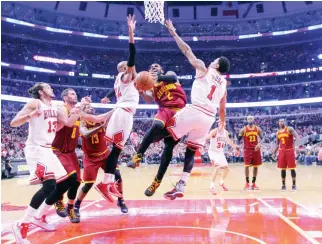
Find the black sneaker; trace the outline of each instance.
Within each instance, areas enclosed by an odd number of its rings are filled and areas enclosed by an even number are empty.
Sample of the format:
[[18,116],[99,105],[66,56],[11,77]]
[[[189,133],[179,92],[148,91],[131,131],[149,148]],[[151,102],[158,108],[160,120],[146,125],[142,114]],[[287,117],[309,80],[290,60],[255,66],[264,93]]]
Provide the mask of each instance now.
[[135,169],[137,167],[139,167],[142,160],[142,154],[135,154],[132,159],[131,161],[127,162],[127,167],[129,167]]
[[155,179],[150,186],[145,190],[144,194],[149,197],[150,197],[154,194],[156,190],[160,185],[161,182],[157,182]]
[[290,191],[295,192],[297,191],[297,188],[294,184],[292,187],[292,190]]
[[56,212],[59,216],[64,218],[68,216],[68,214],[64,206],[64,204],[62,200],[58,200],[54,205],[54,206],[56,210]]
[[124,213],[128,213],[128,209],[125,203],[124,199],[118,199],[117,203],[117,207],[118,205],[121,209],[121,212]]
[[74,211],[76,215],[76,216],[80,218],[80,209],[75,207],[74,206]]
[[71,223],[79,223],[80,221],[80,219],[76,214],[74,210],[74,208],[69,208],[71,209],[66,208],[67,214],[68,212],[68,216],[69,218]]
[[184,195],[184,190],[185,182],[184,182],[180,180],[176,185],[174,189],[164,194],[164,197],[169,200],[173,200],[177,198],[177,197],[182,198]]
[[281,191],[284,192],[286,191],[286,186],[282,186]]

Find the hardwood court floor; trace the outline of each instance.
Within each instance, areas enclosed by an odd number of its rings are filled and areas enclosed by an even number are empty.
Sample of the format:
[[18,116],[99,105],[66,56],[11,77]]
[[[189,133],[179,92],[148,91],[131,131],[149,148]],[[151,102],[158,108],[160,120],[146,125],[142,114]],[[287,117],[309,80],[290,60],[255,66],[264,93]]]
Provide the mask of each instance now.
[[[50,217],[50,222],[54,223],[57,230],[53,232],[44,232],[36,228],[31,228],[28,239],[33,243],[202,243],[322,243],[322,210],[318,210],[318,205],[322,203],[322,167],[310,166],[311,167],[300,166],[297,171],[298,178],[297,182],[298,191],[294,193],[290,191],[280,193],[280,171],[272,164],[264,164],[260,169],[258,179],[259,191],[242,191],[244,184],[244,167],[240,164],[230,164],[231,170],[226,180],[226,186],[230,188],[228,192],[221,192],[218,196],[214,196],[209,193],[209,179],[212,171],[211,167],[195,167],[186,187],[186,193],[183,199],[171,201],[163,200],[163,193],[171,189],[173,184],[178,180],[182,167],[171,166],[160,187],[153,197],[148,198],[144,195],[144,191],[151,182],[157,170],[157,166],[144,166],[135,170],[121,167],[124,184],[124,195],[130,211],[127,215],[122,214],[116,204],[108,203],[93,189],[89,194],[82,206],[82,218],[80,224],[72,224],[66,219],[59,218],[52,210]],[[6,231],[14,220],[21,218],[32,194],[37,190],[39,186],[28,186],[28,177],[23,177],[2,181],[2,231]],[[12,234],[4,232],[2,236],[2,243],[12,243]],[[290,190],[291,180],[290,173],[287,171],[287,185]]]

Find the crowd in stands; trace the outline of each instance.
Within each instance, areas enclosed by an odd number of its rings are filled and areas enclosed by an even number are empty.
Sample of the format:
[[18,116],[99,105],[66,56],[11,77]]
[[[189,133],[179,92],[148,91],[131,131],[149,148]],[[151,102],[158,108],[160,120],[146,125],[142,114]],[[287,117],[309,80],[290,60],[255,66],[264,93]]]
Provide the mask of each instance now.
[[[178,23],[177,26],[182,36],[217,35],[234,35],[253,34],[276,31],[289,30],[306,27],[322,23],[322,9],[316,9],[313,11],[303,12],[275,18],[262,18],[255,20],[244,20],[240,17],[236,22],[220,22],[216,23],[212,22],[198,23]],[[26,6],[16,2],[4,2],[1,11],[2,16],[8,17],[42,25],[63,29],[109,35],[122,35],[126,34],[126,24],[123,20],[119,21],[110,21],[60,14],[56,12],[39,9]],[[159,26],[145,22],[138,24],[136,32],[140,36],[153,37],[168,36],[167,31]],[[102,4],[104,8],[106,7]]]
[[[59,70],[73,71],[89,73],[101,73],[110,74],[116,72],[116,66],[120,61],[127,60],[128,56],[128,50],[105,49],[85,46],[77,46],[40,41],[23,39],[6,35],[2,35],[2,42],[1,49],[3,62],[34,66]],[[231,61],[231,69],[229,73],[233,74],[248,73],[257,73],[269,71],[282,71],[316,67],[320,67],[320,62],[317,56],[322,53],[322,46],[320,41],[313,41],[313,42],[282,46],[267,47],[233,50],[218,50],[214,49],[204,50],[194,50],[195,55],[202,60],[208,65],[213,61],[215,57],[225,56]],[[159,63],[164,66],[165,70],[173,70],[179,75],[191,75],[195,73],[193,68],[179,50],[173,51],[167,51],[165,46],[163,52],[137,50],[136,64],[137,70],[146,70],[153,63]],[[77,65],[55,64],[37,61],[32,58],[36,55],[45,56],[62,59],[69,59],[77,61]],[[163,48],[160,45],[158,50]]]

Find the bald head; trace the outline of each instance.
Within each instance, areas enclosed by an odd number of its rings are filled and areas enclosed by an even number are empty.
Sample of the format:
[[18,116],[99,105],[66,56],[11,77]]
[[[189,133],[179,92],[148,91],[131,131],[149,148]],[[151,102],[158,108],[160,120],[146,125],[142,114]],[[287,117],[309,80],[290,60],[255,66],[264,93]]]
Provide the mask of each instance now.
[[249,125],[253,125],[254,123],[254,117],[249,115],[248,117],[247,115],[247,121]]
[[121,72],[125,72],[127,68],[127,61],[123,61],[121,62],[117,65],[117,69],[119,73]]

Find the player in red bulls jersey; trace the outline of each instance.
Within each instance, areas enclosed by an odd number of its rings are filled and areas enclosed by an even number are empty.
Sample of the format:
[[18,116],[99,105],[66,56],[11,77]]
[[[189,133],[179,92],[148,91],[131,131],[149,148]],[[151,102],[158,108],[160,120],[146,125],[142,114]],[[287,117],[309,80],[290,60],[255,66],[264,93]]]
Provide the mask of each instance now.
[[[78,195],[77,200],[75,204],[75,211],[78,215],[81,203],[95,182],[97,177],[98,171],[101,167],[104,171],[105,166],[105,162],[110,152],[107,146],[107,143],[105,137],[107,120],[105,123],[94,123],[83,121],[81,121],[80,128],[80,133],[82,137],[82,149],[84,153],[83,160],[84,167],[83,180],[85,184],[81,189]],[[116,182],[118,190],[122,194],[123,187],[122,180],[119,168],[117,168],[115,175]],[[128,210],[125,204],[124,199],[119,197],[117,205],[120,207],[123,213],[127,213]],[[85,106],[84,111],[87,114],[93,114],[94,110],[90,104]]]
[[279,119],[279,128],[276,134],[277,139],[276,140],[276,147],[274,151],[274,155],[276,156],[278,150],[278,168],[281,169],[282,186],[281,190],[286,191],[285,179],[286,177],[286,169],[290,169],[292,178],[292,191],[296,191],[296,174],[295,170],[296,166],[295,151],[294,144],[294,140],[299,141],[300,137],[292,127],[286,126],[285,119]]
[[[246,182],[244,190],[256,190],[260,189],[256,186],[256,180],[258,172],[258,168],[262,163],[262,159],[260,147],[263,141],[264,137],[262,130],[254,124],[254,116],[248,116],[247,119],[248,125],[244,126],[240,131],[238,140],[240,143],[241,137],[244,141],[244,154],[245,172]],[[253,175],[252,184],[250,187],[249,180],[249,167],[253,167]],[[262,140],[259,142],[259,138]]]
[[156,74],[155,78],[156,82],[150,94],[148,93],[142,94],[144,99],[149,102],[153,100],[158,104],[159,108],[153,122],[152,127],[148,130],[143,139],[137,152],[134,156],[131,162],[128,163],[128,167],[134,168],[140,164],[144,154],[148,148],[153,142],[158,141],[164,138],[165,147],[161,157],[161,161],[158,172],[151,185],[146,189],[145,194],[147,196],[152,196],[160,185],[164,175],[171,161],[174,147],[180,141],[175,141],[168,137],[168,133],[165,126],[174,115],[186,105],[187,100],[186,95],[177,78],[176,74],[172,71],[168,71],[165,76],[160,74],[163,73],[162,67],[158,64],[152,64],[150,70],[151,73]]

